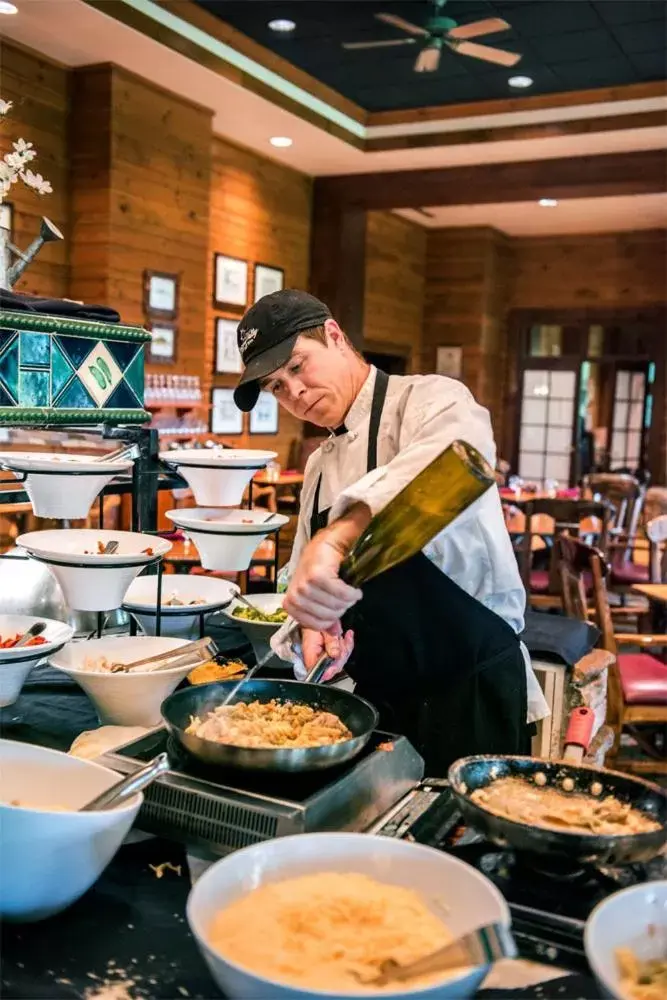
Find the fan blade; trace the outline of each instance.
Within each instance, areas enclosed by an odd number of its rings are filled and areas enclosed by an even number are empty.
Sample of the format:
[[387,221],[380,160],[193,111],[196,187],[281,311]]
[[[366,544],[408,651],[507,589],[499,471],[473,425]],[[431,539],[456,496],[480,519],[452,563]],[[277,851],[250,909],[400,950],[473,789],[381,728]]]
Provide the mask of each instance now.
[[383,22],[413,35],[420,36],[428,36],[429,32],[424,28],[413,24],[400,17],[391,14],[383,13],[375,13],[375,18]]
[[521,55],[496,48],[471,42],[464,41],[454,45],[454,50],[460,54],[469,56],[504,66],[509,67],[513,66],[521,59]]
[[459,40],[464,40],[483,36],[503,31],[510,28],[509,23],[500,18],[489,18],[483,20],[455,27],[448,32],[448,37]]
[[342,48],[346,50],[359,50],[412,45],[416,43],[416,39],[411,38],[399,39],[382,41],[368,42],[342,43]]
[[418,55],[414,65],[414,71],[419,73],[426,72],[435,72],[439,67],[441,56],[441,50],[440,46],[428,45],[422,49]]

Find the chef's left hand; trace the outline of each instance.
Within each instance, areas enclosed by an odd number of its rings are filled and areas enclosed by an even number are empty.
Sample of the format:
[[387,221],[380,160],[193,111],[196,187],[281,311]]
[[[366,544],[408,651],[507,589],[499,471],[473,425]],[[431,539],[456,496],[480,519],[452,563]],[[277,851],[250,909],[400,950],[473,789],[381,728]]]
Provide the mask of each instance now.
[[[338,575],[341,563],[363,527],[362,521],[368,521],[369,513],[366,507],[360,516],[353,511],[316,535],[305,547],[289,585],[283,606],[290,616],[306,628],[322,631],[328,630],[363,596],[361,591],[343,582]],[[365,507],[361,504],[354,507]]]

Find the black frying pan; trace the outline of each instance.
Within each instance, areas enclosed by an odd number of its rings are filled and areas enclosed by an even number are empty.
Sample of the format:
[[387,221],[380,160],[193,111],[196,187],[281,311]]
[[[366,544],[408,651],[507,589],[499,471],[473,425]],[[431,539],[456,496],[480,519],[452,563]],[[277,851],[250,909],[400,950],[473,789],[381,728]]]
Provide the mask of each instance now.
[[378,713],[370,703],[350,692],[325,686],[286,680],[253,679],[240,686],[234,700],[247,703],[254,701],[266,702],[275,699],[306,705],[336,714],[353,734],[352,738],[336,744],[311,748],[286,748],[280,749],[244,748],[204,739],[185,732],[193,716],[202,717],[223,703],[230,691],[237,686],[237,680],[193,686],[170,695],[161,705],[161,713],[167,727],[181,746],[194,757],[207,764],[228,768],[289,772],[304,772],[330,768],[354,758],[365,746],[378,723]]
[[[547,855],[574,863],[592,863],[614,865],[648,861],[659,854],[667,839],[667,796],[658,786],[644,780],[609,770],[559,761],[517,756],[493,756],[481,755],[458,759],[449,770],[448,777],[466,821],[492,842],[534,854]],[[621,801],[628,803],[662,825],[656,832],[624,835],[581,834],[528,825],[498,816],[470,799],[471,794],[500,778],[512,776],[531,782],[539,771],[544,774],[548,785],[562,785],[563,779],[572,778],[575,792],[591,794],[591,788],[596,782],[602,785],[601,797],[612,794]]]

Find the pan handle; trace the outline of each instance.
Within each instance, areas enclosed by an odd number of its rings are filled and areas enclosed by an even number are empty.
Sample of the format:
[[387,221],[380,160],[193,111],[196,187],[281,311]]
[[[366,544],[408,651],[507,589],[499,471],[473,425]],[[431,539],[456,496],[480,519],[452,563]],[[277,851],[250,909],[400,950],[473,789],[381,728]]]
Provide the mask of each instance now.
[[325,653],[323,653],[318,660],[305,679],[305,683],[318,683],[328,668],[334,663],[334,659]]
[[592,736],[595,719],[595,712],[590,708],[582,706],[573,710],[570,716],[564,742],[564,759],[576,763],[580,763],[589,745]]

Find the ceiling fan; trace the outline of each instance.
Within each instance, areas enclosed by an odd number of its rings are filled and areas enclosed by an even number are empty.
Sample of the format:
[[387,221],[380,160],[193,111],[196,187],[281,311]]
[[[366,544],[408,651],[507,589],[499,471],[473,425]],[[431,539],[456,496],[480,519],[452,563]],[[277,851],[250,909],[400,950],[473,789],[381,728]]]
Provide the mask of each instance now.
[[347,50],[361,50],[417,44],[419,39],[423,39],[423,45],[413,66],[416,72],[433,72],[438,69],[442,50],[444,46],[461,55],[465,55],[508,67],[513,66],[521,59],[521,55],[501,49],[474,42],[469,40],[510,29],[510,24],[501,18],[489,18],[467,24],[458,25],[456,21],[444,15],[443,10],[447,0],[434,0],[434,14],[423,28],[402,18],[388,13],[376,13],[375,19],[407,33],[411,37],[380,41],[343,43],[342,47]]

